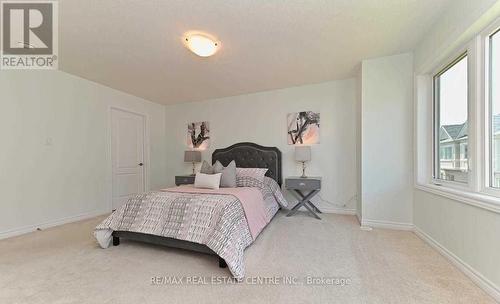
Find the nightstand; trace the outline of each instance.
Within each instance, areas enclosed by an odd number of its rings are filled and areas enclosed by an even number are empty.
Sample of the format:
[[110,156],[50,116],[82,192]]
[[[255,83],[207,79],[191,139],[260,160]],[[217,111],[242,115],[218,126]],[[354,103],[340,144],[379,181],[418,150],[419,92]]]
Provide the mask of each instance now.
[[180,176],[175,176],[175,184],[178,186],[183,185],[194,184],[195,179],[195,175],[184,175]]
[[304,206],[316,219],[321,219],[316,213],[323,213],[309,200],[313,197],[320,192],[321,186],[321,177],[309,177],[305,178],[299,177],[289,177],[285,179],[285,188],[291,191],[291,192],[299,201],[290,211],[287,215],[287,217],[294,215],[300,207]]

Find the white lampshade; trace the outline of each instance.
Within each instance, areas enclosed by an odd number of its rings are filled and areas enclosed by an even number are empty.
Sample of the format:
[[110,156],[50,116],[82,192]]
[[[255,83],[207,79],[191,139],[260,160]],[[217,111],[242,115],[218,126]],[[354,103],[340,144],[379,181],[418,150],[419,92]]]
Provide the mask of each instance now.
[[311,147],[309,146],[295,146],[295,160],[301,162],[311,161]]
[[185,151],[184,156],[184,162],[191,162],[196,163],[201,162],[201,151]]

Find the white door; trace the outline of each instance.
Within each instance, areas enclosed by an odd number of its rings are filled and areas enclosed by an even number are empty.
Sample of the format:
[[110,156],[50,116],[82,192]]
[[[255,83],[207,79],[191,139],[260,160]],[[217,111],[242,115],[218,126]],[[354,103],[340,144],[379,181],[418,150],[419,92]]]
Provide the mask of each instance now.
[[145,144],[144,140],[145,124],[145,117],[140,115],[116,109],[112,109],[111,116],[112,134],[111,138],[112,160],[112,193],[113,197],[112,204],[112,208],[116,209],[125,203],[129,197],[145,191],[145,169],[144,158]]

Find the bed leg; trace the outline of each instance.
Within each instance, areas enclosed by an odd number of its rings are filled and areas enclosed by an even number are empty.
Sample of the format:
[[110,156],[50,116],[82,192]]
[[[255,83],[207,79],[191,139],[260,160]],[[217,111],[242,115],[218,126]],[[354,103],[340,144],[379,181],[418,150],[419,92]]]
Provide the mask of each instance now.
[[113,236],[113,242],[112,240],[113,246],[118,246],[120,243],[120,238],[115,236]]
[[225,261],[225,260],[220,257],[218,258],[219,264],[219,268],[226,268],[227,266],[227,265]]

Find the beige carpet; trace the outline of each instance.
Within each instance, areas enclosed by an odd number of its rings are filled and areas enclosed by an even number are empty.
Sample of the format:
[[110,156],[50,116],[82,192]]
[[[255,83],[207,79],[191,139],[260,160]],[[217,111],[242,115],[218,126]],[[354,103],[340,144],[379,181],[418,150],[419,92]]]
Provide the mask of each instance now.
[[[294,277],[299,284],[258,285],[247,283],[216,285],[151,285],[152,276],[201,277],[207,281],[213,276],[224,277],[229,276],[227,269],[219,269],[216,258],[210,256],[156,246],[124,241],[120,246],[100,250],[92,236],[92,229],[102,218],[75,223],[0,241],[0,303],[177,303],[495,303],[485,293],[435,251],[410,232],[385,230],[361,231],[354,216],[326,215],[319,221],[300,213],[290,219],[279,214],[246,252],[247,277]],[[306,276],[345,278],[350,280],[350,285],[306,285]]]

